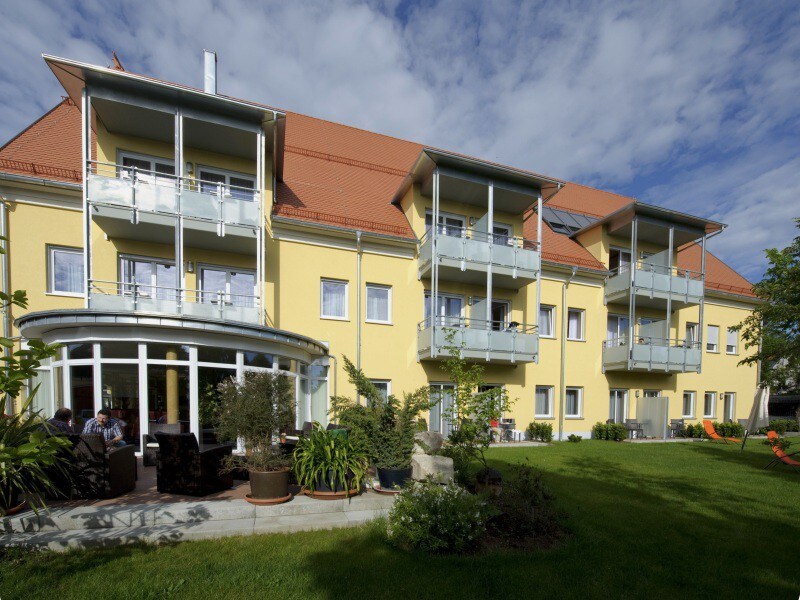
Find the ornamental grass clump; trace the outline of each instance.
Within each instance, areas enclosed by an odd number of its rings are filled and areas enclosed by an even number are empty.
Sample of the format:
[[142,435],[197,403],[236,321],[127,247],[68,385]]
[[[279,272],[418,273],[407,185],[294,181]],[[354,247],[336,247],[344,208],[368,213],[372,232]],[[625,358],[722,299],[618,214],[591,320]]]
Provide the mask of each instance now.
[[455,483],[443,486],[429,481],[413,483],[403,490],[396,499],[388,517],[387,535],[390,542],[402,548],[420,550],[430,553],[457,553],[474,548],[486,529],[486,524],[490,511],[483,498],[472,494]]

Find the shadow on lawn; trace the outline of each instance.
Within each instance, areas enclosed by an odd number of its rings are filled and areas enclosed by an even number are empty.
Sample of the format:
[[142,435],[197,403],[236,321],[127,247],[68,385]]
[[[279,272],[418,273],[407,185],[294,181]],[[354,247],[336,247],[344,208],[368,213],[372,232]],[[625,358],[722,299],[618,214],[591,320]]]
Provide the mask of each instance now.
[[[753,597],[757,596],[796,597],[800,586],[800,571],[792,564],[774,560],[775,547],[790,549],[800,535],[797,519],[787,519],[783,510],[757,505],[676,471],[661,474],[644,473],[622,462],[594,458],[543,472],[545,481],[555,492],[558,506],[568,514],[565,524],[574,534],[562,548],[531,553],[495,552],[472,556],[432,556],[403,552],[386,544],[381,530],[374,524],[366,534],[354,532],[339,545],[309,554],[306,567],[313,577],[314,589],[327,598],[343,598],[363,589],[372,590],[386,598],[543,597],[643,597],[707,597],[710,593],[724,597]],[[507,473],[510,462],[493,460],[494,465]],[[710,448],[706,451],[716,458],[718,450]],[[746,460],[755,466],[760,457]]]

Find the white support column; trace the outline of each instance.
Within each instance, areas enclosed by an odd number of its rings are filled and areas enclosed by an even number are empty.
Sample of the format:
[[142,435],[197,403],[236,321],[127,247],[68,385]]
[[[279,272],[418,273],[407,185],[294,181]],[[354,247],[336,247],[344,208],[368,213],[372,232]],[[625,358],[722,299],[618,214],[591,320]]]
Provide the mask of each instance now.
[[628,347],[628,368],[630,369],[632,362],[632,355],[633,351],[636,320],[635,295],[635,276],[637,264],[637,246],[638,224],[637,218],[635,216],[631,223],[631,259],[629,267],[630,284],[629,291],[629,324]]
[[432,240],[431,300],[431,358],[437,357],[437,348],[435,343],[436,337],[436,328],[438,320],[438,230],[438,225],[440,194],[439,186],[440,184],[439,171],[437,167],[433,173],[433,205],[432,226],[431,230]]
[[102,366],[100,354],[101,350],[100,343],[92,343],[93,349],[92,377],[93,379],[93,391],[94,415],[103,407],[102,402]]
[[92,264],[91,253],[92,249],[91,230],[92,217],[89,207],[88,182],[91,169],[91,95],[85,86],[82,91],[82,105],[81,109],[82,119],[82,163],[83,183],[82,188],[83,222],[83,237],[84,251],[83,255],[84,277],[84,308],[89,308],[90,284],[92,277]]
[[671,323],[672,301],[672,276],[673,258],[674,236],[674,226],[670,226],[669,230],[668,253],[667,273],[669,282],[667,300],[666,330],[667,346],[667,363],[665,366],[665,371],[669,372],[669,349],[671,345]]
[[198,351],[196,346],[189,346],[189,398],[190,420],[190,431],[194,433],[200,445],[202,446],[202,434],[200,429],[199,414],[199,392],[198,369]]
[[143,453],[145,447],[142,437],[144,433],[149,433],[149,410],[148,387],[147,360],[147,347],[146,343],[138,343],[138,382],[139,388],[138,395],[139,399],[140,447]]
[[701,297],[699,306],[698,341],[701,359],[698,373],[702,373],[702,362],[704,343],[704,306],[705,288],[706,266],[706,241],[707,237],[704,233],[701,240],[701,274],[703,285],[703,294]]
[[175,248],[175,257],[177,285],[180,290],[177,295],[177,300],[180,307],[186,301],[184,297],[185,281],[185,268],[184,261],[183,238],[182,195],[185,172],[185,163],[183,157],[183,117],[182,112],[179,107],[175,112],[174,134],[174,150],[177,180],[176,199]]
[[[536,286],[535,315],[536,333],[538,339],[539,333],[541,306],[541,274],[542,268],[541,264],[542,256],[542,222],[543,203],[541,189],[537,196],[537,241],[539,256],[539,267],[536,274]],[[539,353],[537,344],[537,352],[535,356],[535,364],[539,363]]]
[[489,261],[487,265],[486,282],[486,295],[485,324],[487,331],[487,337],[488,345],[486,351],[486,362],[490,360],[491,343],[492,335],[492,301],[493,273],[492,268],[494,237],[493,236],[493,214],[494,210],[493,185],[493,180],[488,183],[487,204],[487,228],[489,247]]
[[263,295],[264,287],[263,281],[264,275],[264,198],[264,167],[265,163],[264,148],[264,136],[263,132],[260,128],[256,136],[257,147],[256,158],[256,186],[259,205],[258,210],[258,227],[256,233],[256,259],[257,303],[259,319],[258,322],[260,326],[265,324]]

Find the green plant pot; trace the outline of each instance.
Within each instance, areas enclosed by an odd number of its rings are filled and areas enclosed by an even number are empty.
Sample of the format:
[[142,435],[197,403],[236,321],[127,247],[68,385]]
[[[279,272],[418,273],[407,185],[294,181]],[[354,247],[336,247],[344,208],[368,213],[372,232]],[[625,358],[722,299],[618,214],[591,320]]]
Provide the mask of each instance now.
[[249,470],[250,479],[251,497],[254,499],[263,499],[268,500],[286,497],[290,493],[288,492],[290,468],[285,468],[280,470],[268,472]]

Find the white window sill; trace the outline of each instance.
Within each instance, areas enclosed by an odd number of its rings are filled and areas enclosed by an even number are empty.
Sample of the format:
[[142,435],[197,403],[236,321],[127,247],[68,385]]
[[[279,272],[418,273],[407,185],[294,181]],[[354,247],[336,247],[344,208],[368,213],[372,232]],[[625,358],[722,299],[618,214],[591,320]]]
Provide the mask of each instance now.
[[45,294],[46,296],[61,297],[80,298],[84,298],[84,292],[79,293],[63,292],[46,292]]
[[551,420],[555,418],[551,415],[535,415],[534,419],[547,420]]
[[586,340],[585,339],[573,338],[567,338],[567,341],[580,342],[586,342]]
[[375,320],[365,319],[365,323],[375,324],[382,325],[389,325],[389,326],[393,325],[393,322],[389,321],[383,321]]
[[349,321],[349,317],[344,317],[328,316],[322,315],[321,314],[320,319],[326,320],[345,321]]
[[541,335],[540,333],[540,339],[555,339],[557,338],[553,335]]
[[682,415],[682,417],[680,418],[687,419],[694,419],[696,418],[692,415]]
[[565,419],[570,420],[581,420],[584,418],[581,416],[571,416],[565,415]]
[[719,350],[712,350],[706,349],[706,352],[709,353],[718,354],[720,353]]

